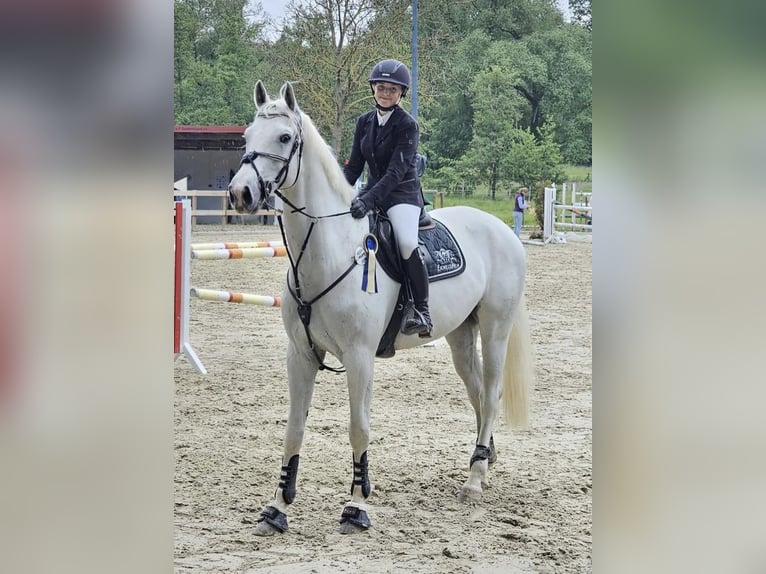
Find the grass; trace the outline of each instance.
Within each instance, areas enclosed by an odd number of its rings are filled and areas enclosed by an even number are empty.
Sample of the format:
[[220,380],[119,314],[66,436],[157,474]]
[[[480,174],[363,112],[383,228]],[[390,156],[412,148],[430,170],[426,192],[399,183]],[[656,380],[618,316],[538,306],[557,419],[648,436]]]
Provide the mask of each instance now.
[[[497,192],[497,199],[493,200],[486,196],[486,190],[480,194],[475,194],[464,197],[457,194],[444,196],[444,206],[464,205],[480,209],[494,215],[512,227],[513,223],[514,196],[508,198],[506,192]],[[577,191],[592,191],[592,166],[582,166],[568,165],[563,167],[569,182],[577,182]],[[531,204],[525,213],[523,226],[539,228],[534,212],[534,208]],[[561,189],[561,184],[557,184],[557,188]]]
[[[504,197],[501,199],[492,200],[486,197],[462,197],[458,195],[444,196],[444,206],[464,205],[476,208],[492,214],[499,218],[507,224],[513,227],[513,215],[514,203],[513,199],[508,199]],[[525,211],[524,225],[536,226],[537,224],[531,207]]]
[[593,169],[592,166],[584,166],[566,165],[564,168],[568,181],[583,182],[591,182],[593,178],[592,173]]

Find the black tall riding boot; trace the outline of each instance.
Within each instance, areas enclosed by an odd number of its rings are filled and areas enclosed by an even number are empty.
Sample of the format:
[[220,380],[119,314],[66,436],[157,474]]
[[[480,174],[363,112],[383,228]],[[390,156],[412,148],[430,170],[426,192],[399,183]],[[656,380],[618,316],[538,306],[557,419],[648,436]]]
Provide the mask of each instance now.
[[419,334],[420,337],[429,337],[432,329],[432,324],[428,307],[429,284],[427,270],[419,249],[415,249],[408,259],[403,259],[404,269],[410,282],[414,303],[414,307],[411,312],[406,312],[401,331],[406,335]]

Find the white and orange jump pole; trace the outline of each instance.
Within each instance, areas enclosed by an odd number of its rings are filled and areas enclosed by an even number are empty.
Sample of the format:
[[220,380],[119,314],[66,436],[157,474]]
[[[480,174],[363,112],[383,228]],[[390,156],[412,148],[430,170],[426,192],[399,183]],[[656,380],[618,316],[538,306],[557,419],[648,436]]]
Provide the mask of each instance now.
[[205,300],[249,304],[272,307],[281,307],[281,298],[261,295],[191,287],[191,259],[206,260],[244,259],[263,257],[282,257],[288,255],[282,241],[260,241],[233,243],[191,243],[191,203],[189,199],[175,200],[175,259],[174,282],[174,354],[176,359],[181,355],[185,355],[194,368],[203,375],[207,372],[189,341],[190,297]]

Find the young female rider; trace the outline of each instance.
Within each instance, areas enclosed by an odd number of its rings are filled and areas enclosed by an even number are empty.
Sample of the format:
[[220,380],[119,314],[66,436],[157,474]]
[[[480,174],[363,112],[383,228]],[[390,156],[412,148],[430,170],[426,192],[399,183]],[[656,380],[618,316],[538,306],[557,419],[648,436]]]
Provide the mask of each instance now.
[[423,203],[419,180],[416,173],[416,153],[419,141],[419,131],[417,121],[398,105],[410,86],[410,70],[399,60],[387,59],[375,64],[369,77],[369,81],[376,104],[376,109],[361,115],[357,121],[350,158],[344,169],[346,180],[353,185],[362,173],[366,162],[368,169],[368,180],[365,188],[352,202],[350,208],[353,217],[361,218],[370,210],[377,208],[386,213],[391,222],[415,302],[413,313],[407,315],[401,331],[408,335],[417,333],[422,337],[430,336],[432,325],[428,307],[428,277],[426,267],[418,248],[418,225]]

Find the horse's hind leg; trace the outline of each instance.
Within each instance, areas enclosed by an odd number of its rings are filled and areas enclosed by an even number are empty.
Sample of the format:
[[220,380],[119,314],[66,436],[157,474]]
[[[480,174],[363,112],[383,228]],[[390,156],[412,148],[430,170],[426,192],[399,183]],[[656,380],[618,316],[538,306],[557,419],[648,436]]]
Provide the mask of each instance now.
[[315,379],[318,369],[318,364],[313,354],[307,349],[298,350],[291,340],[288,345],[287,356],[287,368],[290,404],[284,443],[280,480],[273,499],[261,512],[255,532],[256,535],[265,536],[286,531],[288,527],[286,514],[288,505],[295,499],[299,454],[304,437],[305,425],[314,390]]
[[477,311],[482,347],[481,367],[482,375],[480,380],[482,385],[479,395],[478,432],[477,443],[471,459],[469,476],[461,491],[461,500],[468,498],[477,498],[481,496],[481,489],[487,485],[487,476],[488,466],[493,456],[494,446],[492,436],[492,430],[497,417],[503,389],[503,370],[512,320],[499,310],[479,307]]
[[[486,486],[486,467],[489,462],[493,462],[496,457],[494,450],[494,442],[490,436],[489,443],[480,443],[480,433],[482,426],[482,392],[483,386],[482,361],[478,352],[477,343],[478,325],[475,317],[472,313],[457,329],[446,336],[451,349],[453,362],[456,371],[463,381],[467,390],[469,399],[475,411],[477,430],[477,445],[470,463],[471,478],[464,484],[459,495],[461,502],[467,498],[480,499],[482,492],[482,486]],[[488,448],[488,456],[482,468],[476,456],[477,452],[485,453],[484,448]],[[478,465],[476,474],[473,467]]]

